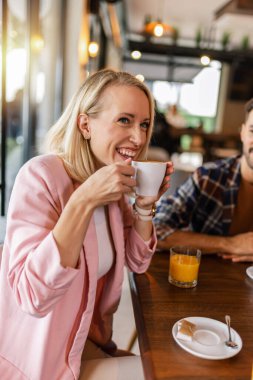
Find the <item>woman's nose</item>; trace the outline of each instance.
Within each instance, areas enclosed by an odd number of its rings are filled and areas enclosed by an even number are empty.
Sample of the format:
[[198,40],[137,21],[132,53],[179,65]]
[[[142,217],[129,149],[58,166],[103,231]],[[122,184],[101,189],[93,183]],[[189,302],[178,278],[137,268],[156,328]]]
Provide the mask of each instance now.
[[141,146],[143,143],[143,138],[142,134],[143,135],[140,129],[140,127],[135,127],[137,128],[132,128],[130,137],[130,141],[134,143],[137,146]]

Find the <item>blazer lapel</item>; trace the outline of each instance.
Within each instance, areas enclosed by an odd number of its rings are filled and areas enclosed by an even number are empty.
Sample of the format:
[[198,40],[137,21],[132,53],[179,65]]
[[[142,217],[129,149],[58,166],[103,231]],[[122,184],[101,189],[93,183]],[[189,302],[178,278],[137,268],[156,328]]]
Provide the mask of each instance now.
[[84,255],[83,260],[84,258],[84,265],[86,266],[88,274],[89,280],[88,279],[89,287],[89,298],[92,297],[96,298],[95,297],[96,289],[97,285],[98,265],[98,246],[97,241],[96,230],[94,221],[94,217],[91,217],[91,218],[86,234],[83,244]]

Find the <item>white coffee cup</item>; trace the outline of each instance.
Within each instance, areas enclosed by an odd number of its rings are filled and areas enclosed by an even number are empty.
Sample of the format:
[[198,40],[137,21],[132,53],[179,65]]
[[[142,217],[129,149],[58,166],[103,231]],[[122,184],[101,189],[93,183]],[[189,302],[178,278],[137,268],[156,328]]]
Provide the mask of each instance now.
[[167,164],[166,162],[150,161],[132,161],[132,166],[136,169],[135,176],[137,182],[136,191],[135,189],[137,195],[146,196],[156,196],[158,193],[163,180],[165,175]]

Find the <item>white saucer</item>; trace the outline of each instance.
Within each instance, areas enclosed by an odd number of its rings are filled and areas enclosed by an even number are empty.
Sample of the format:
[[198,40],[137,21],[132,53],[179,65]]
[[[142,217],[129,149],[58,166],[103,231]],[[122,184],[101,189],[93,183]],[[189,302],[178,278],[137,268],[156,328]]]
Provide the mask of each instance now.
[[252,279],[253,279],[253,266],[251,266],[247,268],[246,271],[247,275]]
[[195,324],[196,325],[196,329],[193,335],[193,341],[186,341],[178,339],[176,336],[178,329],[177,325],[179,321],[175,323],[172,329],[172,333],[173,337],[178,344],[180,346],[185,350],[190,353],[196,356],[207,359],[216,360],[224,359],[232,357],[239,353],[242,347],[242,341],[239,335],[235,330],[231,328],[232,339],[238,344],[238,348],[236,349],[231,348],[225,345],[225,341],[227,340],[228,336],[228,332],[226,324],[216,320],[208,318],[200,317],[189,317],[183,318]]

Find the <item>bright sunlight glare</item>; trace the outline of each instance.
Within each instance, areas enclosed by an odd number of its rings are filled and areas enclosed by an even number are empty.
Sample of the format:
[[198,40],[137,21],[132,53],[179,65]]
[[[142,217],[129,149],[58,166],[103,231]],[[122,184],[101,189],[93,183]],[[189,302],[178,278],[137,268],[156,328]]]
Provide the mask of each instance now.
[[153,85],[153,95],[157,101],[163,108],[171,104],[178,104],[188,113],[192,115],[214,117],[216,114],[220,80],[220,70],[215,67],[208,67],[202,69],[193,80],[193,83],[187,83],[183,84],[175,83],[171,83],[164,81],[155,81]]
[[14,49],[7,53],[7,60],[6,65],[7,69],[6,84],[6,97],[8,102],[13,101],[18,90],[24,88],[25,81],[26,65],[26,53],[25,49]]
[[215,117],[216,113],[219,90],[220,76],[220,70],[213,68],[209,67],[207,68],[203,68],[199,73],[194,79],[193,84],[183,84],[181,90],[180,103],[181,107],[191,114],[201,116]]

